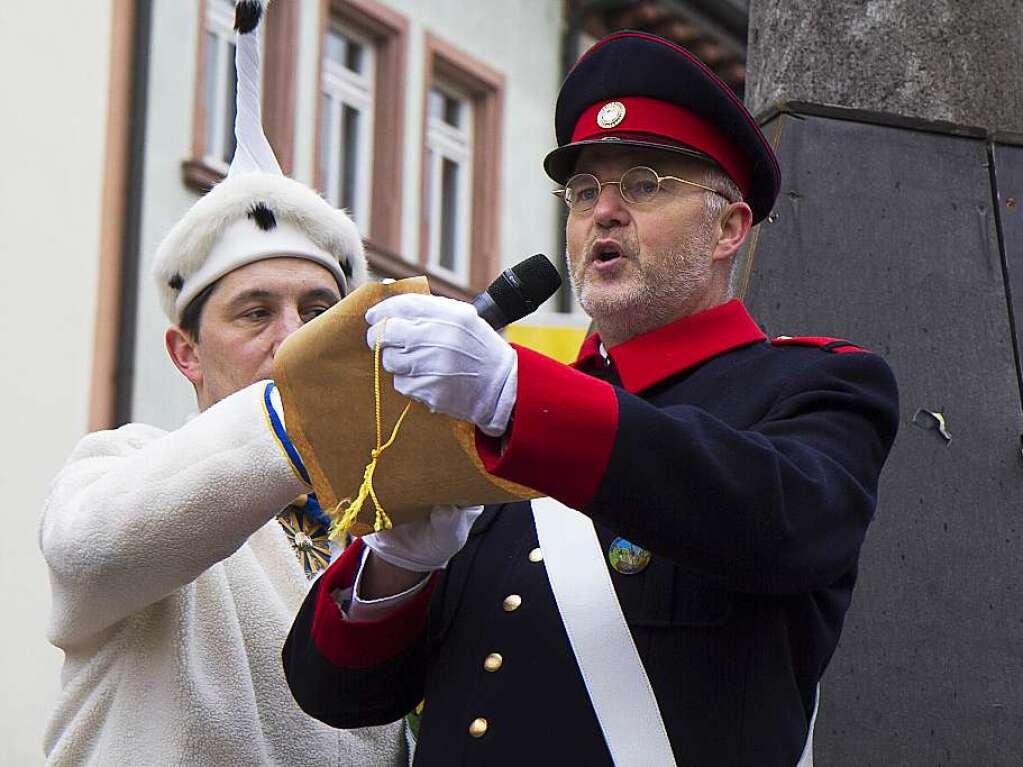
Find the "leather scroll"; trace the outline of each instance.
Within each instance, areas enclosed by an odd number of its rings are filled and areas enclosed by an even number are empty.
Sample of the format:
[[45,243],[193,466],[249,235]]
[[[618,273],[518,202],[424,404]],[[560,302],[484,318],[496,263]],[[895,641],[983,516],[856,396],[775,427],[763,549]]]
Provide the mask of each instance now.
[[[303,459],[322,507],[336,520],[341,502],[356,498],[377,439],[375,414],[374,353],[366,345],[366,310],[390,296],[411,292],[429,294],[427,278],[417,277],[385,284],[373,283],[363,285],[325,313],[303,326],[286,340],[275,357],[273,377],[281,393],[287,432]],[[532,490],[488,474],[475,448],[475,426],[429,410],[419,402],[413,402],[391,446],[381,453],[372,478],[376,496],[394,525],[425,518],[434,504],[472,505],[520,500],[539,496]],[[409,401],[394,389],[391,374],[380,370],[380,402],[382,430],[386,441]],[[350,530],[354,535],[372,532],[373,504],[367,504]]]

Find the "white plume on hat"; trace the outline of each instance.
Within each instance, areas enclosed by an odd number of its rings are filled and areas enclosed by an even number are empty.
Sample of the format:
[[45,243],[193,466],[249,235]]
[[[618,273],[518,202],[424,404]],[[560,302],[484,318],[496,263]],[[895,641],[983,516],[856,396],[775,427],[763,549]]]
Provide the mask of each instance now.
[[174,226],[157,249],[153,271],[165,313],[173,324],[180,321],[183,310],[201,291],[232,270],[266,258],[288,256],[308,259],[331,271],[343,295],[367,281],[367,269],[361,237],[354,223],[342,210],[334,208],[316,192],[305,185],[284,176],[263,131],[261,118],[259,37],[256,31],[268,0],[239,0],[236,4],[236,30],[237,108],[235,124],[236,149],[227,177],[196,202]]

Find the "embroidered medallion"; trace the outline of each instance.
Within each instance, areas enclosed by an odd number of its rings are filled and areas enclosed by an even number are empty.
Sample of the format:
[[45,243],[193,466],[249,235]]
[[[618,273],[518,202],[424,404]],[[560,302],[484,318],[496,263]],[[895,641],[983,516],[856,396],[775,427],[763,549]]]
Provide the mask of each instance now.
[[324,522],[325,517],[313,494],[306,496],[301,496],[277,515],[277,519],[284,531],[304,571],[307,578],[311,578],[327,567],[330,561],[330,547],[328,538],[329,520]]
[[626,114],[626,107],[622,102],[616,101],[611,101],[604,105],[597,114],[597,123],[600,128],[609,129],[616,127],[622,122]]
[[608,550],[608,560],[614,570],[624,575],[636,574],[644,570],[649,564],[652,556],[650,552],[621,537],[616,537],[611,543]]

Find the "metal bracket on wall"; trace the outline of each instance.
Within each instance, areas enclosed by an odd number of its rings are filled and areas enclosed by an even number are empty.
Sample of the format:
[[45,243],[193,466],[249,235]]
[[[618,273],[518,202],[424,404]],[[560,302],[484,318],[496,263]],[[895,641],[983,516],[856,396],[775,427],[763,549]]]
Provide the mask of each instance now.
[[948,431],[945,417],[943,413],[939,411],[931,411],[924,409],[919,409],[914,416],[912,420],[913,425],[925,430],[932,430],[937,431],[946,442],[946,446],[950,445],[952,438]]

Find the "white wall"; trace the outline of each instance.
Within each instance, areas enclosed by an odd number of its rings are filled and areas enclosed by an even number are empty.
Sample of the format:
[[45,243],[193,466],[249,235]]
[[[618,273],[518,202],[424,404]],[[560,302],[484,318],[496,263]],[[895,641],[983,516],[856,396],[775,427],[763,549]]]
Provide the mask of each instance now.
[[298,63],[295,82],[302,84],[296,91],[295,106],[296,110],[295,143],[292,176],[306,184],[313,184],[315,151],[316,117],[320,68],[318,36],[320,32],[321,3],[317,0],[300,0],[299,38],[302,42],[298,47]]
[[192,156],[193,122],[199,24],[199,0],[157,0],[153,5],[149,70],[148,108],[146,130],[140,246],[141,250],[133,391],[132,419],[166,428],[177,428],[196,408],[192,388],[170,362],[163,344],[163,335],[168,323],[160,308],[157,292],[150,273],[154,254],[164,235],[199,197],[182,182],[181,164]]
[[0,68],[3,72],[5,113],[0,123],[0,148],[5,156],[0,182],[0,258],[4,271],[0,304],[0,370],[4,391],[4,435],[0,465],[3,533],[0,537],[0,610],[4,627],[0,671],[4,686],[0,714],[0,763],[31,766],[42,762],[41,733],[57,690],[61,653],[46,642],[45,627],[50,600],[46,570],[36,542],[40,510],[49,483],[86,427],[92,356],[106,123],[111,14],[108,0],[70,3],[3,2],[0,6]]

